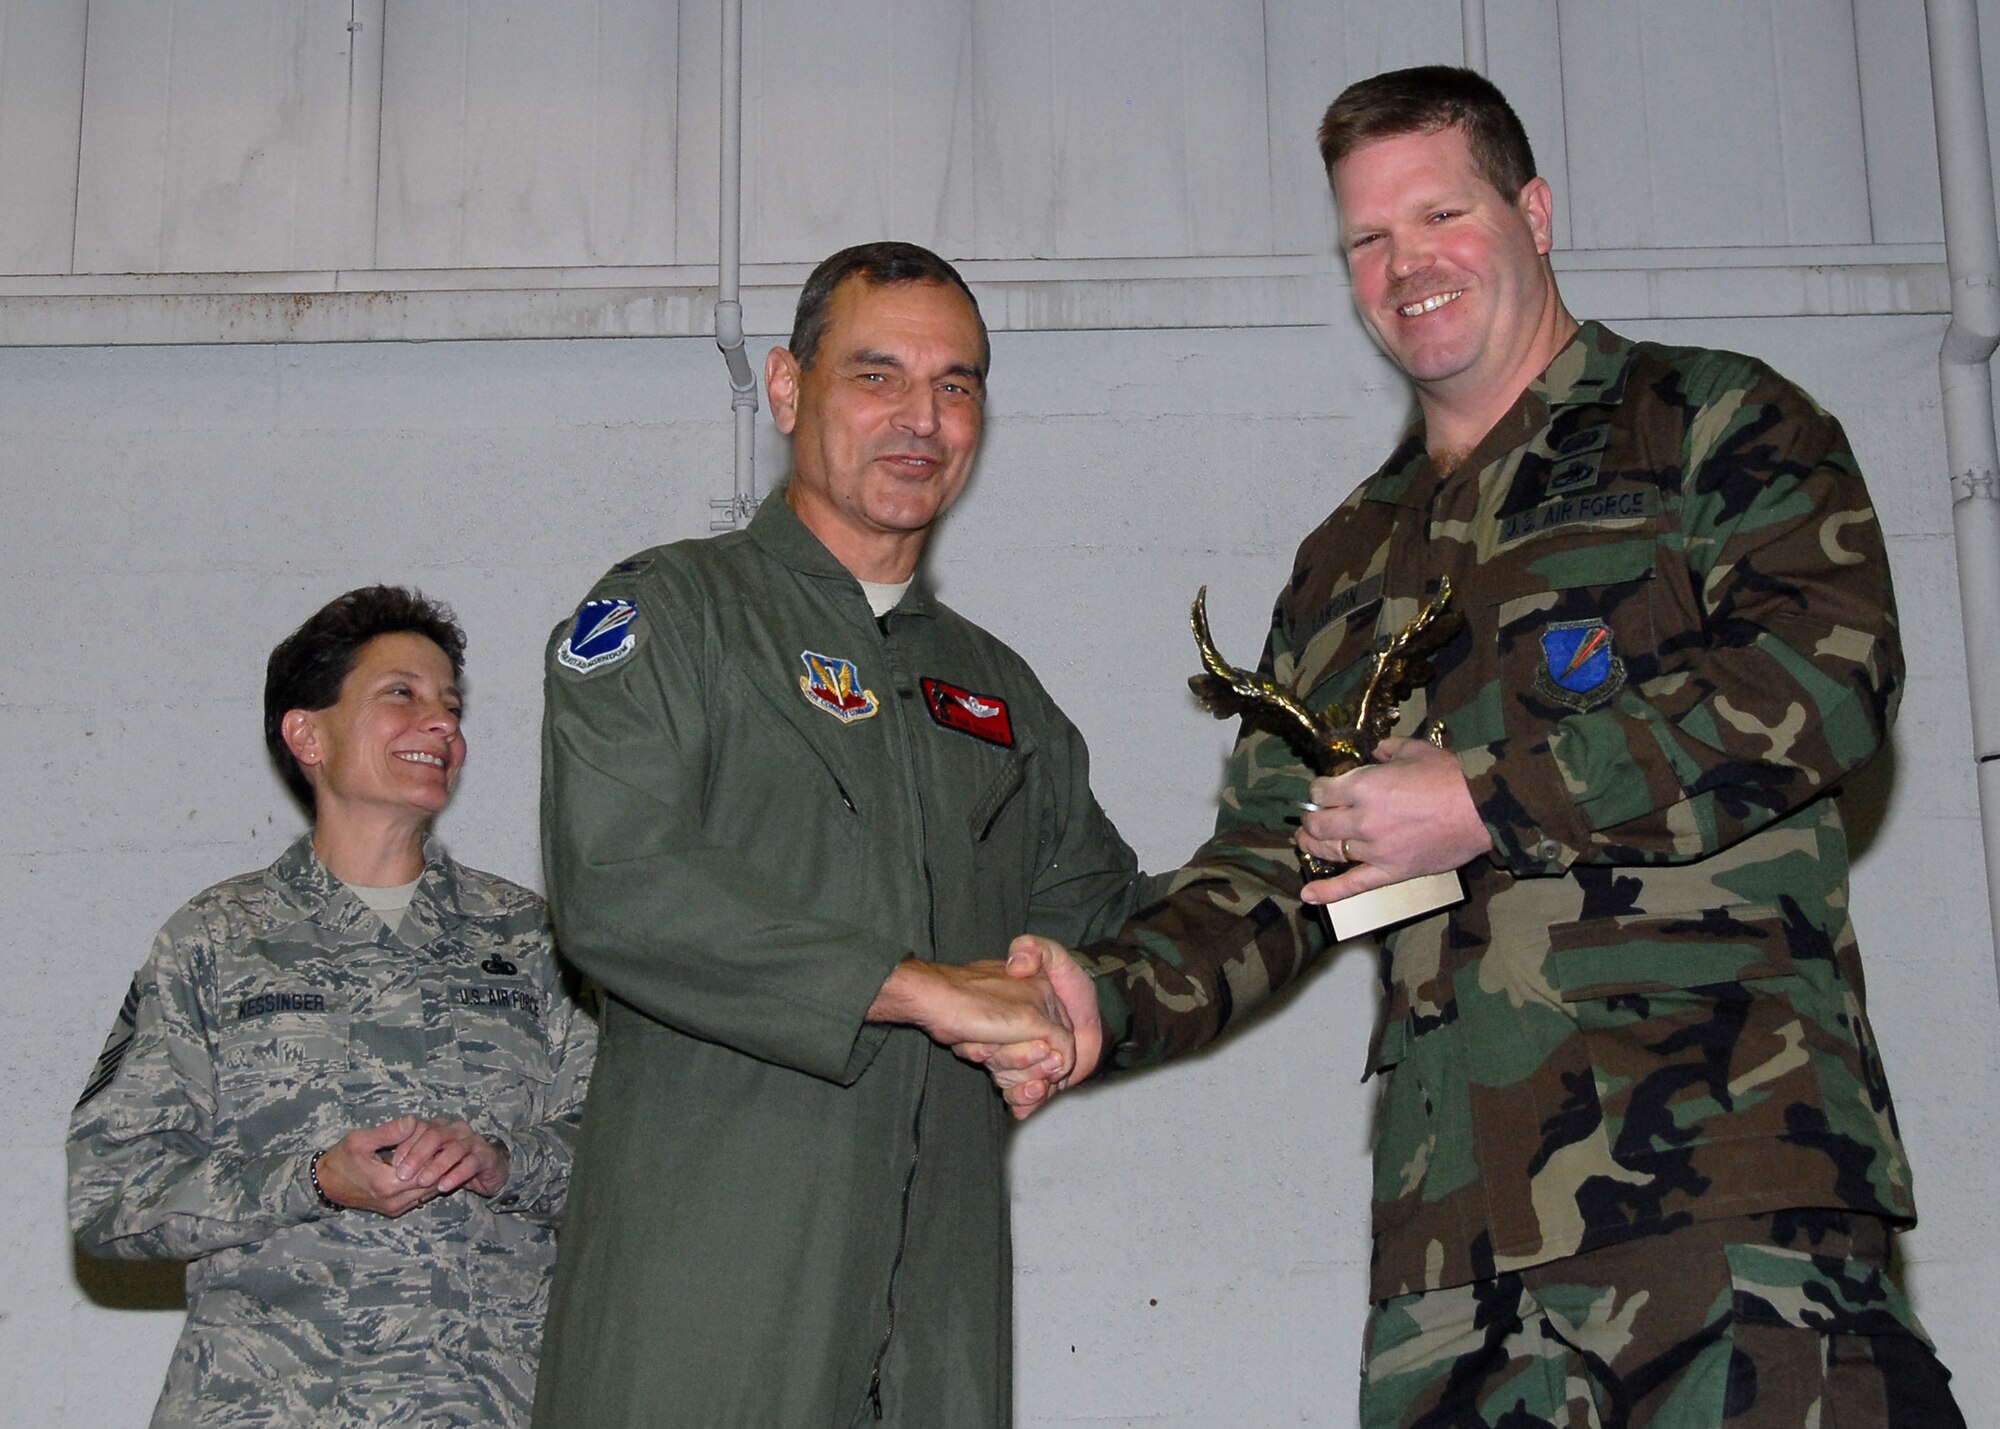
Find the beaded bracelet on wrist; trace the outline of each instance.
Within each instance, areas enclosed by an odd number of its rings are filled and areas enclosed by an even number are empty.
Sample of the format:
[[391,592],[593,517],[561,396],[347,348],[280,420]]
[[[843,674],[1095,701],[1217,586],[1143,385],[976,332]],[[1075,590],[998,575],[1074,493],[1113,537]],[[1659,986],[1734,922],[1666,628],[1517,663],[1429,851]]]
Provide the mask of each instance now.
[[319,1160],[326,1152],[316,1152],[309,1165],[309,1175],[312,1187],[321,1204],[326,1208],[337,1211],[345,1208],[340,1204],[327,1195],[320,1180],[317,1169]]

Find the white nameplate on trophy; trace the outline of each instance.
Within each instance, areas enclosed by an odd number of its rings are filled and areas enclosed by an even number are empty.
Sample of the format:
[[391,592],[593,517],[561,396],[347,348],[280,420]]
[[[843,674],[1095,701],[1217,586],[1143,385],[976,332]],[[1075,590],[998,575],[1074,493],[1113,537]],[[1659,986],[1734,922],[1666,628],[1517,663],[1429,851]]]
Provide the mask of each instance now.
[[1412,878],[1351,896],[1325,906],[1323,910],[1335,939],[1342,941],[1356,938],[1389,926],[1414,920],[1464,900],[1465,894],[1460,874],[1455,870]]

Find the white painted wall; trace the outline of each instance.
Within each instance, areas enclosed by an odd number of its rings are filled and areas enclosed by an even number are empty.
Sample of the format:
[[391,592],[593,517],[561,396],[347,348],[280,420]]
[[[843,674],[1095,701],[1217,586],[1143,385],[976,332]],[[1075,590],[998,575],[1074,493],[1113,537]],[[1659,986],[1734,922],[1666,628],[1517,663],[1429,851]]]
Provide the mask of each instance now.
[[[260,752],[257,699],[267,649],[322,599],[365,580],[409,580],[454,604],[470,630],[471,766],[442,832],[462,859],[534,882],[540,639],[604,564],[637,545],[702,532],[729,479],[727,391],[712,345],[687,341],[0,350],[0,895],[8,927],[0,1023],[0,1197],[15,1227],[0,1264],[0,1398],[9,1422],[78,1427],[143,1423],[179,1320],[174,1284],[74,1260],[63,1225],[61,1144],[67,1112],[157,923],[199,886],[269,860],[300,825]],[[945,597],[1023,648],[1093,742],[1100,794],[1150,865],[1171,865],[1205,833],[1228,733],[1187,699],[1186,601],[1205,580],[1222,649],[1249,658],[1297,537],[1374,465],[1402,417],[1402,387],[1346,317],[1325,328],[998,335],[988,447],[970,492],[934,547]],[[1349,1426],[1364,1281],[1370,1093],[1357,1083],[1373,997],[1367,957],[1337,958],[1280,1012],[1197,1060],[1074,1096],[1023,1129],[1013,1161],[1019,1267],[1019,1400],[1022,1425]],[[1624,325],[1633,334],[1735,346],[1766,355],[1845,418],[1890,531],[1913,678],[1892,757],[1861,781],[1856,906],[1876,1014],[1927,1220],[1905,1243],[1914,1295],[1974,1410],[1999,1401],[1995,1155],[1982,1123],[2000,1098],[1995,980],[1985,923],[1934,361],[1942,320],[1923,317]]]

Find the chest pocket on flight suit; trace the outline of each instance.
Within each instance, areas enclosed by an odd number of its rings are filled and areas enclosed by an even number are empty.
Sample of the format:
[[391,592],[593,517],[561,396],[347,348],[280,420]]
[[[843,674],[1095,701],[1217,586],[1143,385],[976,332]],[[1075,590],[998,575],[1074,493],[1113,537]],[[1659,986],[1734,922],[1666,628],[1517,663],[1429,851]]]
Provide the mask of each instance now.
[[[982,763],[998,765],[971,806],[964,825],[972,845],[974,880],[973,896],[982,929],[1008,929],[1010,933],[1024,931],[1035,858],[1041,841],[1041,830],[1022,828],[1022,822],[1034,816],[1032,801],[1023,797],[1034,746],[1031,737],[1017,730],[1016,743],[1012,749],[991,748]],[[1004,944],[996,950],[981,952],[978,956],[1004,956]]]

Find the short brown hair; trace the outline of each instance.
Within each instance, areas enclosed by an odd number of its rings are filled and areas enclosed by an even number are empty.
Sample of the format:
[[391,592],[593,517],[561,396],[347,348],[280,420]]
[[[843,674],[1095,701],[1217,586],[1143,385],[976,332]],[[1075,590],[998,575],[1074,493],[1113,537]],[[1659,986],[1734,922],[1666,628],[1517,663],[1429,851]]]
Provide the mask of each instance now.
[[990,361],[990,341],[976,298],[953,266],[930,250],[905,242],[883,241],[849,247],[829,256],[816,267],[801,291],[788,348],[802,372],[812,367],[829,320],[832,295],[842,282],[853,276],[875,287],[898,284],[925,282],[956,288],[967,300],[979,325],[982,346],[981,377]]
[[1474,170],[1511,202],[1537,174],[1532,148],[1520,120],[1497,87],[1474,70],[1433,65],[1382,73],[1349,86],[1329,107],[1318,132],[1319,151],[1330,177],[1335,164],[1355,149],[1374,140],[1458,128],[1466,135]]

